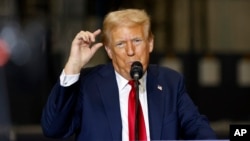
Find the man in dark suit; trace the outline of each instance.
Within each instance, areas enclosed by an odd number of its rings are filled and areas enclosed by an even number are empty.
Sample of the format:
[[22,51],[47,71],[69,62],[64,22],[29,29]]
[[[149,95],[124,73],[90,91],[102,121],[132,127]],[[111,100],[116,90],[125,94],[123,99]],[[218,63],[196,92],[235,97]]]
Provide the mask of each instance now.
[[[128,83],[133,79],[130,74],[131,66],[135,61],[139,61],[142,65],[143,75],[139,82],[139,100],[143,117],[142,124],[145,137],[140,140],[159,140],[196,139],[215,139],[216,135],[209,125],[207,119],[199,113],[196,107],[186,92],[182,75],[168,68],[148,64],[150,54],[153,50],[154,39],[150,29],[150,19],[146,12],[142,10],[132,9],[126,9],[109,13],[105,18],[103,25],[103,43],[94,43],[96,38],[101,32],[100,28],[94,32],[82,31],[77,34],[72,43],[70,55],[68,60],[58,81],[52,90],[44,109],[42,117],[42,128],[45,136],[57,138],[64,138],[76,134],[76,140],[82,141],[109,140],[134,140],[131,130],[131,123],[128,119],[130,114],[129,107],[129,103],[131,87]],[[84,68],[97,50],[104,45],[107,53],[112,62],[105,65],[100,65],[90,68]]]

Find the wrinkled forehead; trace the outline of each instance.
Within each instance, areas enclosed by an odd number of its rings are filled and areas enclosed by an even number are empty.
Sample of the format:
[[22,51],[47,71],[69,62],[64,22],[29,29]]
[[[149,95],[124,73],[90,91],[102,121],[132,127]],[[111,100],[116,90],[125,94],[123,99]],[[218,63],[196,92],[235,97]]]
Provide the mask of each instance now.
[[146,37],[143,26],[139,25],[134,25],[136,26],[118,26],[114,28],[111,30],[110,39],[119,38],[125,38],[129,39],[137,37],[144,38]]
[[135,38],[141,38],[146,39],[148,38],[148,34],[147,29],[143,26],[145,25],[135,24],[128,24],[122,23],[124,24],[117,25],[112,27],[110,30],[109,34],[106,35],[107,40],[107,44],[110,45],[110,43],[111,43],[118,40],[127,40]]

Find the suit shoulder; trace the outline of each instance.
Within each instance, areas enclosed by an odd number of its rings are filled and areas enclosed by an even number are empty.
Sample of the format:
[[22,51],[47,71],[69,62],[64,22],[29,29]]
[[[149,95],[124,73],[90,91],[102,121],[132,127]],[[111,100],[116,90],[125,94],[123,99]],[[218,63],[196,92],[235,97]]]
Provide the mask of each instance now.
[[107,65],[104,64],[100,64],[100,65],[89,67],[83,68],[80,73],[81,76],[86,76],[84,77],[88,76],[92,76],[91,75],[96,74],[96,72],[97,72],[101,69]]
[[87,80],[95,78],[98,79],[102,77],[109,77],[113,75],[114,75],[114,69],[112,63],[106,63],[108,64],[103,64],[97,65],[93,67],[91,67],[85,68],[81,70],[80,78],[89,79]]
[[158,81],[159,82],[165,83],[169,86],[173,86],[181,84],[186,81],[185,80],[185,79],[183,75],[179,72],[168,67],[156,65],[150,65],[149,71],[150,69],[150,75],[153,75]]

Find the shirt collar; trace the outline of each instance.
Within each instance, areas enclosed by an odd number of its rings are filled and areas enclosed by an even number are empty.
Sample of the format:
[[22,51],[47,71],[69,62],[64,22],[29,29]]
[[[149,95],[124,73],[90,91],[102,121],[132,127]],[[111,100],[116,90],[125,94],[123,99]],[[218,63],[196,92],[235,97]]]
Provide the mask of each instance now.
[[[119,91],[120,91],[127,86],[128,82],[128,80],[127,80],[123,77],[117,72],[115,71],[116,78],[118,86]],[[140,85],[139,85],[141,93],[142,91],[143,93],[146,89],[146,82],[147,72],[145,72],[142,77],[143,78],[139,79]]]

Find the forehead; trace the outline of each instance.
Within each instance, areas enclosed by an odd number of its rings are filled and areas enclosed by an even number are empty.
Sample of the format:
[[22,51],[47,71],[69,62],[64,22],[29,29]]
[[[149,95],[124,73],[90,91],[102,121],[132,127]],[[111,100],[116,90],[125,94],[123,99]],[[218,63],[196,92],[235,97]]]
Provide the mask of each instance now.
[[136,26],[121,26],[113,28],[113,30],[111,32],[111,39],[113,40],[128,39],[138,37],[143,38],[145,37],[144,33],[145,33],[142,26],[138,25]]

